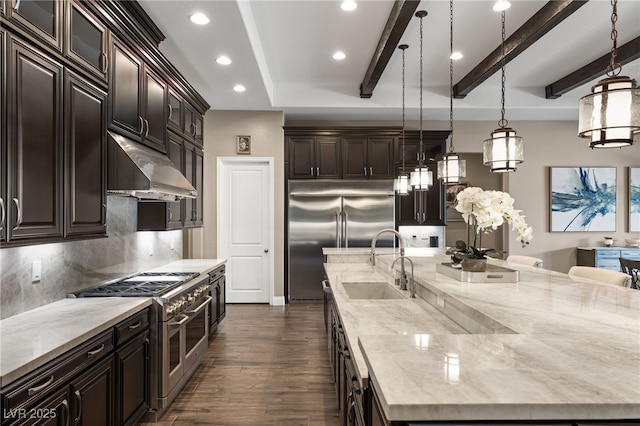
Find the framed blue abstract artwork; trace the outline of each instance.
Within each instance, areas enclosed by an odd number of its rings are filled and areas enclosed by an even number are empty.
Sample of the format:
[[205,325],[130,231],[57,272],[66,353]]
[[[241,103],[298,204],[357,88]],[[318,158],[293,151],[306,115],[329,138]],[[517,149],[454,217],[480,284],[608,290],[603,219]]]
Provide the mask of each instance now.
[[551,200],[550,227],[551,232],[614,232],[616,228],[616,167],[550,167]]
[[629,232],[640,232],[640,167],[629,167],[629,172],[628,176],[629,188],[628,192],[629,196],[629,215],[628,220],[629,228]]

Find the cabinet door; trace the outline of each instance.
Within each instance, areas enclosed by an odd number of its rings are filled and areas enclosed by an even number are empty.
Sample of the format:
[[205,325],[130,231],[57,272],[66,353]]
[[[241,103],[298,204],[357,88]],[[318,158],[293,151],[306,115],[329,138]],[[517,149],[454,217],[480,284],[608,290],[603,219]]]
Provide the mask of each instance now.
[[168,93],[168,113],[167,124],[169,128],[179,133],[182,133],[183,103],[182,98],[176,92],[169,88]]
[[194,138],[196,145],[203,147],[203,133],[204,127],[203,120],[203,116],[196,112],[194,116],[194,129],[195,133]]
[[11,206],[6,205],[7,215],[7,240],[16,240],[45,237],[62,237],[63,213],[62,148],[62,126],[63,112],[62,97],[63,67],[42,53],[11,37],[8,84],[9,97],[7,108],[11,112],[8,124],[8,141],[12,141],[8,147],[8,167],[10,188],[7,199],[11,199]]
[[[183,139],[169,132],[168,139],[167,155],[174,164],[176,168],[182,172],[184,172],[184,168]],[[168,202],[167,207],[169,210],[167,228],[170,229],[177,229],[182,227],[184,219],[183,204],[181,200],[173,202]]]
[[[195,151],[196,147],[191,143],[185,141],[184,146],[184,175],[191,184],[195,188],[194,172],[195,168]],[[184,203],[184,227],[190,227],[194,226],[194,218],[196,214],[196,202],[192,199],[185,199],[181,201]]]
[[109,126],[115,130],[139,141],[144,130],[144,123],[140,113],[139,105],[140,93],[140,75],[142,68],[142,64],[136,56],[120,42],[112,37],[111,42],[111,62],[109,78],[110,82],[109,94],[110,102],[109,115]]
[[[6,45],[6,32],[0,27],[0,169],[0,243],[6,242],[6,219],[7,197],[6,179],[7,165],[7,137],[6,133],[7,129],[6,114],[6,100],[7,96],[6,87]],[[5,4],[0,0],[0,6]]]
[[75,425],[94,426],[108,426],[115,425],[114,382],[115,367],[113,354],[111,354],[75,379],[70,383],[70,389],[72,401],[71,408],[71,418]]
[[345,179],[358,178],[364,178],[369,176],[370,172],[367,162],[367,137],[350,137],[343,139],[343,176]]
[[315,178],[321,178],[336,179],[341,177],[340,154],[340,139],[336,137],[317,137],[316,142],[316,162],[315,160],[316,173]]
[[192,140],[195,138],[194,124],[194,117],[196,113],[195,109],[187,102],[185,100],[183,103],[183,124],[182,131],[185,136]]
[[29,34],[36,37],[52,46],[58,51],[62,51],[62,8],[64,2],[60,1],[42,0],[10,0],[7,9],[7,18],[16,23]]
[[368,153],[367,160],[369,173],[367,177],[377,179],[388,179],[394,177],[394,141],[392,137],[374,137],[368,139]]
[[195,204],[194,226],[200,227],[203,226],[203,176],[204,154],[201,148],[196,147],[194,161],[194,186],[197,191],[197,198],[191,201]]
[[288,137],[289,155],[289,178],[294,179],[310,179],[315,177],[316,172],[315,167],[315,137]]
[[444,198],[445,194],[444,188],[441,182],[435,178],[436,163],[428,162],[424,164],[434,173],[434,183],[426,192],[418,193],[414,191],[405,196],[396,196],[396,224],[399,226],[411,226],[420,225],[441,226],[446,224],[445,217],[446,207]]
[[167,87],[163,80],[152,72],[147,68],[145,68],[144,75],[144,95],[142,98],[143,105],[141,107],[144,123],[143,143],[159,151],[166,152],[165,140],[167,131],[166,130],[167,124],[166,120],[167,114]]
[[218,325],[226,315],[226,278],[222,278],[222,279],[218,281],[219,285],[218,302]]
[[106,93],[88,84],[82,79],[67,71],[65,75],[65,131],[66,183],[67,194],[66,199],[66,235],[106,235],[106,141],[107,97]]
[[117,350],[116,357],[116,368],[118,403],[118,416],[115,423],[119,425],[134,424],[142,416],[149,406],[150,369],[149,362],[149,331],[147,330],[122,347]]
[[66,15],[66,37],[64,45],[64,55],[76,63],[105,82],[107,78],[108,63],[107,50],[107,31],[105,26],[91,13],[75,0],[65,2],[67,8]]

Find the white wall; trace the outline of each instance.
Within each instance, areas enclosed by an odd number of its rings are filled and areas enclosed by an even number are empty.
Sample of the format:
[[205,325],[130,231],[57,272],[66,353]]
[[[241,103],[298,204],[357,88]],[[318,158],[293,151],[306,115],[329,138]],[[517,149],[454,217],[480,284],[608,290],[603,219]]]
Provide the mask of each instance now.
[[251,157],[274,157],[274,186],[275,190],[274,205],[274,266],[274,296],[284,296],[284,255],[285,251],[284,240],[285,233],[284,192],[284,148],[283,113],[278,111],[221,111],[209,110],[205,116],[204,177],[204,225],[201,236],[194,236],[197,243],[201,242],[204,249],[203,258],[217,258],[217,195],[216,190],[217,158],[221,156],[236,156],[236,135],[251,135]]

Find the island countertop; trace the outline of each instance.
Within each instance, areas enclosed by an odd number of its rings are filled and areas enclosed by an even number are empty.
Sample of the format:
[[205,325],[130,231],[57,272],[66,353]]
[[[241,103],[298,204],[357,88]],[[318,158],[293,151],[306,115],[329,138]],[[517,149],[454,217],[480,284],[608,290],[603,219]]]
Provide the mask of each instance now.
[[[366,366],[357,368],[369,377],[379,397],[381,406],[388,420],[483,420],[601,419],[640,419],[640,291],[573,280],[565,274],[523,266],[510,265],[498,260],[496,264],[520,270],[520,281],[516,283],[463,283],[435,272],[436,263],[448,260],[444,255],[430,258],[413,258],[419,293],[441,315],[432,315],[429,321],[417,321],[403,333],[387,320],[384,329],[354,330],[349,342],[357,337],[361,358],[354,356],[356,363],[363,360]],[[349,264],[349,252],[343,252],[342,263],[326,264],[332,287],[341,281],[362,279],[364,272],[379,274],[393,257],[381,256],[375,268],[365,263]],[[352,301],[347,302],[335,288],[337,310],[348,312],[347,319],[358,309]],[[357,321],[363,323],[375,320],[375,315],[363,308]],[[453,320],[464,327],[462,332],[446,331],[446,326]],[[400,299],[391,309],[403,311],[412,301]],[[351,322],[345,321],[344,327],[347,332]],[[386,299],[375,303],[390,304]]]

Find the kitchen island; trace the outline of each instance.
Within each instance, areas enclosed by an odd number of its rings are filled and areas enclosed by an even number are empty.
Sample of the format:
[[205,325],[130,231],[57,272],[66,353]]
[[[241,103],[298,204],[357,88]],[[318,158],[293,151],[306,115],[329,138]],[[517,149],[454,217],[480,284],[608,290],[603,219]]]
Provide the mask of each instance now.
[[395,256],[378,256],[375,268],[368,263],[368,249],[326,249],[327,261],[325,265],[335,304],[363,388],[373,388],[374,407],[378,406],[385,423],[402,424],[409,422],[501,420],[543,421],[552,420],[568,425],[573,421],[640,421],[640,292],[626,288],[576,281],[565,274],[495,261],[496,264],[519,270],[520,280],[516,283],[463,283],[436,272],[436,263],[449,260],[446,256],[414,257],[417,299],[353,299],[347,293],[343,283],[393,281],[393,274],[389,266]]

